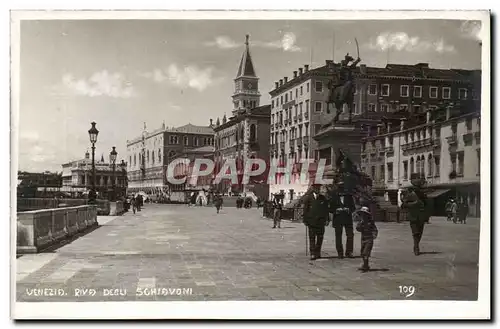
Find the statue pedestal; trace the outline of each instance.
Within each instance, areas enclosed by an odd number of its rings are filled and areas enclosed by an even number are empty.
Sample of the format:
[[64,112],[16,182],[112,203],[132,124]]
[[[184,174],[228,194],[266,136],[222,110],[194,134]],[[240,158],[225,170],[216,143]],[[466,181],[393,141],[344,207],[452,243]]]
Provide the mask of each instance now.
[[362,131],[359,127],[338,121],[336,124],[324,127],[314,138],[318,143],[318,149],[320,154],[320,158],[325,158],[329,153],[331,165],[325,168],[325,178],[332,178],[335,171],[335,166],[338,149],[342,149],[355,165],[360,169],[362,138],[366,137],[366,132]]

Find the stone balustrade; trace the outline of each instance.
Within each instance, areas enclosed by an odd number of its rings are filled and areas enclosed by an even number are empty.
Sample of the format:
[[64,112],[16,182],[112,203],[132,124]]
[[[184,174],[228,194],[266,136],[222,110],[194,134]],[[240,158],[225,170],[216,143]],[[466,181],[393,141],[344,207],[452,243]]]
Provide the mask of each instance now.
[[[45,198],[17,198],[17,211],[29,211],[45,209],[52,209],[60,207],[72,207],[76,206],[87,205],[89,201],[88,199],[65,199]],[[110,201],[98,199],[96,200],[98,215],[110,215]]]
[[76,234],[98,225],[97,220],[97,206],[93,205],[80,206],[38,210],[22,212],[17,213],[17,254],[36,253],[61,241],[70,238]]

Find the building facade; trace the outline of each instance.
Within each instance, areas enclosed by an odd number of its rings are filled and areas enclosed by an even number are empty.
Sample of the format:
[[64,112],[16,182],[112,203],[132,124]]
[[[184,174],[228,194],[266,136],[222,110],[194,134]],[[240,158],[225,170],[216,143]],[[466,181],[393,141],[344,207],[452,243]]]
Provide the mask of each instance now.
[[[62,165],[62,186],[60,191],[68,193],[77,196],[87,193],[93,187],[92,162],[88,151],[83,159],[69,162]],[[123,166],[119,163],[115,163],[114,177],[113,174],[113,169],[112,165],[104,160],[104,156],[99,160],[95,161],[96,183],[96,191],[100,199],[107,199],[115,191],[117,197],[125,194],[127,185],[127,181],[126,162]],[[115,180],[115,189],[113,192],[113,180]]]
[[370,174],[374,182],[374,187],[385,193],[385,199],[393,204],[398,204],[399,191],[410,186],[411,174],[420,173],[426,178],[427,186],[430,190],[429,196],[433,201],[433,214],[438,215],[444,215],[444,206],[448,198],[452,196],[467,203],[469,207],[469,215],[480,217],[480,114],[479,110],[467,112],[454,110],[450,105],[442,109],[427,112],[425,121],[421,122],[402,120],[398,127],[380,128],[378,135],[367,137],[364,141],[362,148],[362,170]]
[[[170,197],[172,201],[186,202],[190,193],[197,191],[208,191],[212,190],[212,184],[214,177],[214,173],[212,172],[207,175],[197,175],[193,170],[196,159],[204,159],[214,161],[214,146],[209,145],[198,148],[190,149],[186,150],[182,153],[177,154],[172,160],[183,159],[189,160],[188,162],[175,164],[177,165],[173,169],[172,176],[177,180],[184,180],[184,182],[177,184],[172,184],[171,188]],[[208,169],[205,164],[201,164],[199,170],[203,171]]]
[[212,126],[212,122],[207,126],[198,126],[190,124],[179,127],[166,127],[164,123],[161,128],[149,132],[145,125],[141,136],[127,142],[127,148],[129,189],[132,191],[143,191],[147,193],[158,193],[169,194],[172,186],[168,181],[166,177],[167,169],[168,164],[186,150],[197,148],[204,146],[213,146],[214,142],[214,134]]
[[48,196],[55,192],[59,192],[62,186],[62,175],[59,173],[53,173],[48,171],[40,173],[35,173],[23,171],[18,171],[17,197],[28,198],[41,197]]
[[217,173],[227,160],[233,160],[237,163],[238,177],[238,183],[234,184],[229,180],[223,180],[215,187],[219,192],[228,193],[252,192],[263,198],[268,198],[268,185],[264,174],[258,177],[251,177],[247,185],[242,183],[244,164],[250,158],[268,159],[269,150],[270,117],[271,105],[260,106],[260,95],[258,84],[259,79],[256,74],[250,52],[247,34],[244,50],[234,83],[235,87],[232,97],[233,103],[232,116],[228,119],[225,114],[221,121],[218,117],[214,128],[215,134],[215,152],[214,156]]
[[[431,69],[426,62],[412,65],[389,64],[383,68],[360,66],[355,69],[354,74],[356,85],[354,100],[354,123],[369,135],[377,135],[382,120],[392,122],[398,118],[422,115],[429,109],[433,110],[448,103],[453,102],[472,107],[479,101],[480,89],[480,71]],[[286,192],[285,201],[290,201],[295,196],[300,196],[307,191],[309,174],[301,177],[301,160],[312,159],[316,162],[323,157],[330,163],[334,153],[328,145],[322,147],[312,138],[321,130],[323,125],[331,120],[337,109],[330,107],[331,113],[326,114],[329,82],[336,82],[339,65],[328,59],[323,67],[312,69],[307,65],[293,72],[293,78],[284,77],[275,83],[275,87],[271,92],[271,115],[270,160],[280,163],[291,162],[292,172],[288,180],[282,174],[275,184],[270,186],[270,193]],[[378,154],[371,159],[379,166],[384,162],[384,154]],[[374,181],[374,185],[384,186],[378,181]],[[372,170],[372,166],[365,165],[365,169]],[[368,171],[367,174],[377,174]]]

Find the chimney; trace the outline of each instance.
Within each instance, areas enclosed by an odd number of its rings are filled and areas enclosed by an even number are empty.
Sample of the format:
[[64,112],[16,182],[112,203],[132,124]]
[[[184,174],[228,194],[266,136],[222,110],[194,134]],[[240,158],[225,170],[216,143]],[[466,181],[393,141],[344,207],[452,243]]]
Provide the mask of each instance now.
[[276,81],[275,84],[275,89],[279,88],[279,82]]
[[309,70],[309,65],[305,64],[307,65],[304,65],[305,71],[306,72],[310,71]]
[[210,118],[210,125],[208,126],[212,127],[213,125],[213,120],[214,119]]
[[367,72],[366,68],[366,64],[361,64],[360,67],[360,73],[362,74],[366,74]]
[[89,159],[90,157],[90,153],[89,155],[88,149],[85,154],[85,159]]
[[284,77],[284,83],[286,84],[288,81],[288,77]]
[[293,77],[296,78],[297,78],[297,71],[293,71]]
[[299,76],[303,74],[303,68],[299,68]]
[[402,118],[400,122],[400,131],[403,131],[404,130],[406,125],[405,123],[406,119],[404,118]]
[[280,79],[279,84],[280,88],[283,84],[283,79]]

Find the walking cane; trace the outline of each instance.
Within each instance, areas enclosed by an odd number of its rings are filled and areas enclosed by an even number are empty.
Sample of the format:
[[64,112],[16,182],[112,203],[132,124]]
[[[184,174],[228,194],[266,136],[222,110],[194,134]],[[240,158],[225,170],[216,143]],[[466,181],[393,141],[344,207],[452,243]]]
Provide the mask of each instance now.
[[305,226],[306,232],[306,245],[305,243],[306,247],[306,256],[308,256],[308,228],[309,227]]

